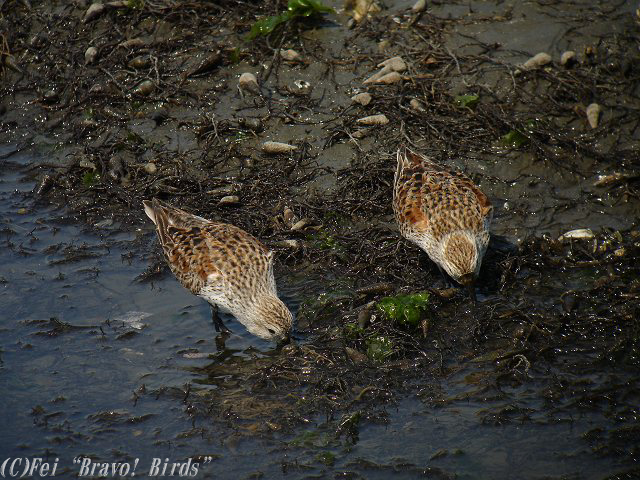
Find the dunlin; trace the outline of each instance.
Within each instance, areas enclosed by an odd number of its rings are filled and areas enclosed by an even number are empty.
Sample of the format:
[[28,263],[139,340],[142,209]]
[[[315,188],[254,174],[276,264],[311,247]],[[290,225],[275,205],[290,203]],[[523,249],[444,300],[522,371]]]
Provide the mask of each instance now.
[[418,154],[402,148],[397,152],[397,168],[394,179],[393,209],[401,234],[424,250],[439,268],[442,273],[446,272],[455,281],[468,288],[475,300],[474,284],[479,272],[483,257],[489,242],[489,226],[492,218],[493,208],[488,198],[469,178],[458,172],[453,172]]
[[243,230],[232,225],[210,221],[166,204],[155,198],[151,201],[144,201],[145,212],[156,225],[158,237],[171,270],[183,286],[211,304],[213,321],[217,331],[228,331],[218,316],[218,309],[230,313],[253,334],[265,339],[279,341],[287,339],[292,325],[292,316],[289,310],[277,295],[273,269],[273,254],[257,239]]

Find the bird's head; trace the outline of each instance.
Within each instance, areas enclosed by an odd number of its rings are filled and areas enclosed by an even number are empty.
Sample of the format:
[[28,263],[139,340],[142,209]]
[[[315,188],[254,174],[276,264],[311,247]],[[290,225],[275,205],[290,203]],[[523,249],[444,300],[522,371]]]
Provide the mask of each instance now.
[[281,300],[276,296],[270,295],[264,297],[258,304],[256,308],[254,321],[245,323],[249,332],[264,339],[279,342],[288,341],[293,323],[293,318],[291,312]]
[[442,266],[449,275],[458,283],[472,290],[476,279],[479,273],[482,261],[488,242],[488,235],[483,234],[479,236],[467,231],[457,231],[447,236],[443,243]]

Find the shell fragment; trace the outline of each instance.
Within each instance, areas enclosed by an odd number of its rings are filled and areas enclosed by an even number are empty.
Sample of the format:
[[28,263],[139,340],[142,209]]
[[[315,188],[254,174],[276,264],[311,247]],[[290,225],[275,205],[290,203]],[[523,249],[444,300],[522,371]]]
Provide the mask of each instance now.
[[592,230],[588,229],[578,229],[567,232],[560,236],[558,240],[562,241],[570,239],[585,239],[589,240],[594,238],[594,234]]
[[357,120],[357,123],[364,125],[384,125],[389,123],[389,119],[383,114],[377,114],[379,115],[374,115],[361,118]]
[[537,54],[529,59],[522,65],[523,69],[528,70],[534,69],[542,66],[546,65],[551,62],[552,58],[547,52],[542,52]]
[[597,128],[601,111],[600,105],[596,103],[591,103],[586,109],[586,114],[589,124],[593,129]]
[[238,82],[238,85],[241,90],[248,91],[254,93],[259,93],[259,86],[257,81],[257,77],[252,73],[246,72],[240,75]]
[[262,144],[262,151],[266,153],[272,153],[276,154],[281,153],[289,153],[296,150],[297,146],[279,142],[267,141]]

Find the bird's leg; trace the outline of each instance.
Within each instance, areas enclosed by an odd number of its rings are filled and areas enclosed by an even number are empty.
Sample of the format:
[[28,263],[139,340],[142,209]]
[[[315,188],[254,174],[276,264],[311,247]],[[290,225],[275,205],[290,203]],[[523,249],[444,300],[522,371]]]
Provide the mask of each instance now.
[[229,336],[228,332],[224,332],[221,334],[216,336],[215,341],[216,349],[218,352],[223,351],[227,348],[225,344],[226,340]]
[[212,304],[214,305],[211,305],[212,313],[212,321],[213,321],[216,332],[220,332],[221,331],[226,333],[230,333],[231,332],[224,324],[220,318],[218,312],[218,307],[216,304]]

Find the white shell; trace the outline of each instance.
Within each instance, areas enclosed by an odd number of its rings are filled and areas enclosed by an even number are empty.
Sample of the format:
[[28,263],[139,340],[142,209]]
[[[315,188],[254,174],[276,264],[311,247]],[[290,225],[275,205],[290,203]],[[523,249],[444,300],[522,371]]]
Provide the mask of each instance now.
[[532,57],[525,62],[522,66],[525,69],[534,69],[547,64],[551,62],[552,58],[550,55],[544,52],[541,52]]
[[303,218],[297,222],[291,227],[291,231],[296,231],[301,230],[307,226],[310,222],[311,221],[307,218]]
[[283,213],[283,218],[286,224],[290,226],[297,222],[297,218],[293,210],[288,207],[285,207]]
[[96,58],[98,53],[98,49],[97,48],[92,46],[88,48],[85,52],[84,59],[85,57],[85,65],[89,65],[89,64],[93,63]]
[[219,202],[220,205],[231,204],[235,204],[239,202],[239,197],[234,195],[229,195],[221,198]]
[[378,79],[384,75],[384,72],[383,74],[381,70],[380,72],[376,72],[376,73],[370,76],[370,77],[363,81],[363,84],[368,84],[377,82]]
[[411,108],[415,111],[419,112],[423,112],[426,111],[422,102],[417,99],[413,98],[415,99],[411,99],[409,104]]
[[592,185],[599,187],[611,185],[621,181],[629,177],[627,176],[629,175],[617,172],[616,172],[609,175],[602,175],[598,176],[598,180]]
[[350,98],[353,102],[358,103],[364,106],[368,105],[371,101],[372,100],[372,96],[368,93],[364,92],[365,93],[359,93]]
[[282,240],[274,243],[275,246],[279,247],[283,247],[287,248],[296,249],[300,248],[301,244],[298,240],[294,239],[285,239],[287,240]]
[[284,50],[280,49],[280,57],[286,61],[296,61],[300,60],[300,56],[299,53],[292,49]]
[[378,65],[378,67],[385,67],[382,69],[388,69],[385,71],[392,71],[401,72],[407,69],[406,63],[404,61],[401,56],[397,56],[386,60]]
[[389,119],[383,114],[377,114],[379,115],[374,115],[361,118],[357,120],[357,124],[358,123],[362,125],[384,125],[389,123]]
[[412,7],[412,11],[416,13],[423,11],[426,7],[426,0],[417,0],[417,1]]
[[394,71],[389,73],[388,73],[380,77],[375,80],[375,83],[390,84],[396,83],[402,80],[404,78],[398,72]]
[[574,51],[566,51],[561,55],[560,64],[564,66],[569,65],[575,61],[576,52]]
[[578,229],[567,232],[559,237],[559,240],[562,241],[568,239],[590,239],[594,238],[594,233],[589,229]]
[[288,153],[293,151],[297,149],[297,147],[293,145],[288,144],[279,142],[267,141],[262,144],[262,151],[266,153]]
[[248,72],[245,72],[239,77],[238,84],[241,89],[247,91],[254,93],[259,93],[259,86],[257,81],[257,77],[253,74]]
[[153,174],[157,172],[157,168],[156,164],[152,162],[149,162],[145,164],[143,168],[144,168],[145,172],[149,174]]
[[593,103],[588,106],[586,110],[586,114],[589,124],[593,129],[597,128],[599,122],[599,118],[601,111],[600,105],[596,103]]
[[142,39],[137,37],[135,38],[129,39],[124,41],[117,45],[120,47],[128,49],[138,48],[142,47],[146,45],[146,42]]
[[105,6],[101,3],[97,2],[91,5],[87,10],[83,19],[83,23],[86,23],[97,17],[99,15],[105,10]]

